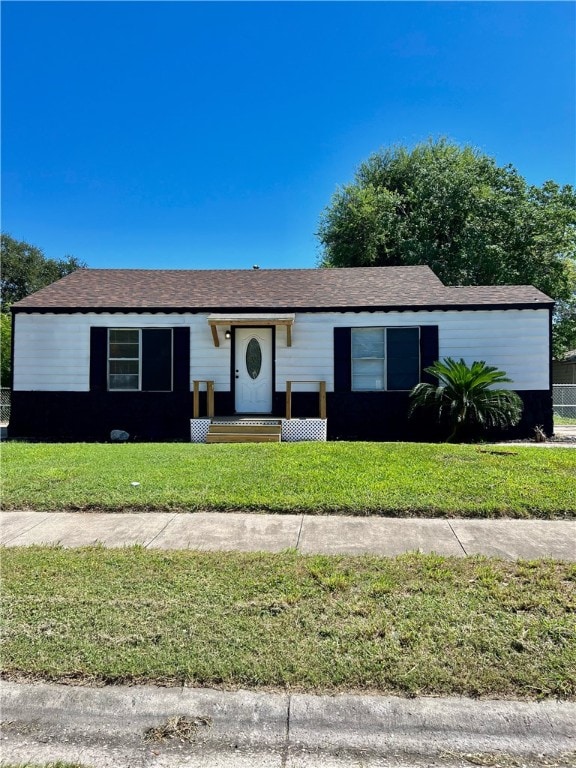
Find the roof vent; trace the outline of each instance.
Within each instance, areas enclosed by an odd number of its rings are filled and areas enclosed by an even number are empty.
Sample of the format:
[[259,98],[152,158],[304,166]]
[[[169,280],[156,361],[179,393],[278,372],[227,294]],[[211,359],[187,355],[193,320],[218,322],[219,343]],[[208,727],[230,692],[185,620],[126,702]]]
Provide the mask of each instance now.
[[253,265],[253,270],[258,270],[260,269],[259,265]]

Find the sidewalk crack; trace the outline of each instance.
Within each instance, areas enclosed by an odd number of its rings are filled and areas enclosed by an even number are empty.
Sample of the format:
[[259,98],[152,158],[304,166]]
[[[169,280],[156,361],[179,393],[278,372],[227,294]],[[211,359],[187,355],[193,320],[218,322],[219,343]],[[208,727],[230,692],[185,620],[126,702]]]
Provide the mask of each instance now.
[[468,554],[459,538],[454,529],[450,521],[451,520],[447,520],[449,526],[455,538],[462,550],[465,556],[468,556]]
[[298,551],[300,543],[301,536],[303,525],[304,518],[304,514],[302,514],[301,517],[300,524],[298,532],[297,540],[295,548]]
[[291,695],[288,695],[287,710],[286,721],[286,725],[285,740],[282,752],[281,761],[281,768],[286,768],[287,762],[289,756],[290,740],[290,728],[291,706]]
[[[2,546],[6,545],[21,536],[29,532],[40,525],[48,520],[51,513],[44,513],[46,516],[39,521],[33,524],[29,527],[24,529],[20,529],[17,534],[13,535],[6,539],[2,539],[1,544]],[[2,513],[3,515],[10,513]]]
[[148,548],[166,529],[173,521],[178,515],[178,513],[174,513],[166,523],[149,541],[144,544],[144,548]]

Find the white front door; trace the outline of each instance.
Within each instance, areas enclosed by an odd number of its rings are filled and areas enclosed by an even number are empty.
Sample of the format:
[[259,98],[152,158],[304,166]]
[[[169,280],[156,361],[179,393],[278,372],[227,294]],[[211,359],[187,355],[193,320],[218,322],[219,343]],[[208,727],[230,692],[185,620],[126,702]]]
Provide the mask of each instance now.
[[235,328],[235,409],[237,413],[271,413],[273,388],[272,373],[272,328]]

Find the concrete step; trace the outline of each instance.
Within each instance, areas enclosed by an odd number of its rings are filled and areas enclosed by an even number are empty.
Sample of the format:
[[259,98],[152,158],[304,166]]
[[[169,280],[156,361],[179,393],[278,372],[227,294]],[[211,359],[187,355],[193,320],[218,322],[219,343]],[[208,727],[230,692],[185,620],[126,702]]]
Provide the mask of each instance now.
[[206,438],[206,443],[235,443],[248,442],[252,443],[261,442],[281,442],[281,433],[279,432],[272,434],[263,433],[233,432],[209,432]]

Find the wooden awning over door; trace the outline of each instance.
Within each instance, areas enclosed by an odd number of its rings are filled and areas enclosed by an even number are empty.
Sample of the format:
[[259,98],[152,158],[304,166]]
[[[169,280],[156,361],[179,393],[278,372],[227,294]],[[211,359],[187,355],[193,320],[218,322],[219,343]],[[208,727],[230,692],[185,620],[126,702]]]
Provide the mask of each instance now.
[[286,326],[286,340],[287,346],[291,346],[292,341],[291,336],[291,329],[295,319],[295,313],[213,313],[208,316],[208,323],[211,329],[213,340],[216,347],[220,346],[218,334],[218,326],[232,327],[233,326],[253,326],[257,327]]

